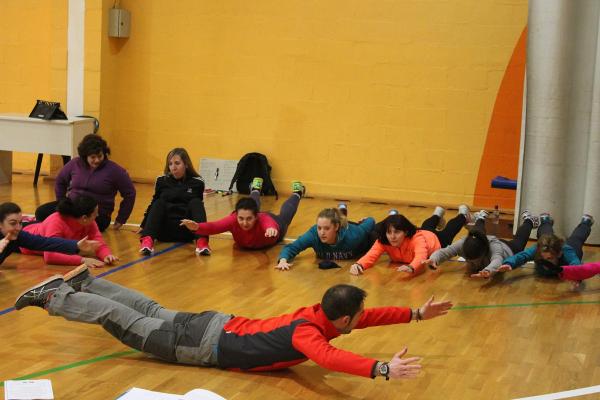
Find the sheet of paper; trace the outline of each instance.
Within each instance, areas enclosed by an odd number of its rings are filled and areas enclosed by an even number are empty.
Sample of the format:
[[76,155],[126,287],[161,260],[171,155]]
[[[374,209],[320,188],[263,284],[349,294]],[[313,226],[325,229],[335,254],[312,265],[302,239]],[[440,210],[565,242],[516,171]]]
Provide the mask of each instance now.
[[137,388],[133,388],[116,399],[121,400],[183,400],[182,396],[172,394],[164,393],[153,391]]
[[225,400],[224,398],[210,391],[202,389],[195,389],[183,395],[176,395],[136,388],[133,388],[121,396],[117,400]]
[[5,392],[5,400],[29,400],[33,399],[48,400],[54,399],[51,382],[50,380],[45,379],[41,380],[8,380],[4,382]]

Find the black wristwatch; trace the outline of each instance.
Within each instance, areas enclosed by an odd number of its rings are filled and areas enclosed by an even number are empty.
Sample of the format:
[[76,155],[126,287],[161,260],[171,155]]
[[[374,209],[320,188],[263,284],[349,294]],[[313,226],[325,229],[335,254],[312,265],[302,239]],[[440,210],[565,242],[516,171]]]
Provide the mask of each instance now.
[[378,369],[378,374],[381,376],[385,376],[387,382],[388,379],[389,381],[389,371],[390,373],[389,365],[387,362],[383,362],[379,364]]

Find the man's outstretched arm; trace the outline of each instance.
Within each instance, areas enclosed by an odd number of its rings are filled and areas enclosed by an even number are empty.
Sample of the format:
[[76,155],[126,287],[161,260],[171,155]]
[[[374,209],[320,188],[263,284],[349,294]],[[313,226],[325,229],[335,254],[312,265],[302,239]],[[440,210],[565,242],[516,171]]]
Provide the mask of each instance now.
[[[339,349],[331,345],[314,326],[308,324],[297,327],[293,339],[293,345],[295,349],[301,352],[307,357],[322,367],[331,370],[365,377],[374,378],[381,375],[379,366],[385,363],[375,359],[362,356],[354,353]],[[406,353],[406,348],[394,356],[387,364],[389,368],[388,377],[394,379],[403,379],[416,377],[422,367],[416,363],[421,360],[418,357],[402,358]]]
[[402,323],[407,323],[413,320],[418,321],[431,319],[446,314],[453,305],[451,301],[434,302],[434,295],[420,307],[413,309],[406,307],[378,307],[366,309],[358,323],[356,329],[364,328],[372,326],[388,325]]

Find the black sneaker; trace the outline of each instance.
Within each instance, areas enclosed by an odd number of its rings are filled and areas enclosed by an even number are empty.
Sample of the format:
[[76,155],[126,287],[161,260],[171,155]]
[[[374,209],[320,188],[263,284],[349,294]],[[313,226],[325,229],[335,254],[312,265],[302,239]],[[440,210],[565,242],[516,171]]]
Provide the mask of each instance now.
[[77,292],[81,291],[81,285],[90,275],[89,268],[84,264],[66,273],[63,277],[65,283],[66,283]]
[[56,275],[47,279],[33,287],[30,288],[24,292],[16,299],[15,306],[15,310],[20,310],[25,307],[32,306],[36,306],[44,309],[50,298],[60,286],[65,282],[61,275]]

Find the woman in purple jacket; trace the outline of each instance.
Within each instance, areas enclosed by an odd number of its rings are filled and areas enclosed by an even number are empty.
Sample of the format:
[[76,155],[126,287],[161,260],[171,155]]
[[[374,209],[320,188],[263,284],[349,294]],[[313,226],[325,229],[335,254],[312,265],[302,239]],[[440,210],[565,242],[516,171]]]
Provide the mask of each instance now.
[[114,228],[118,229],[125,224],[131,213],[135,202],[136,190],[126,170],[108,158],[110,151],[106,141],[100,136],[95,134],[90,134],[85,136],[78,146],[79,157],[74,158],[65,165],[57,176],[55,187],[56,201],[41,205],[36,211],[36,221],[42,221],[55,211],[58,201],[67,197],[73,199],[81,195],[87,195],[94,198],[98,202],[99,212],[96,222],[101,232],[109,226],[115,206],[115,198],[118,191],[122,198],[117,216],[114,223]]

